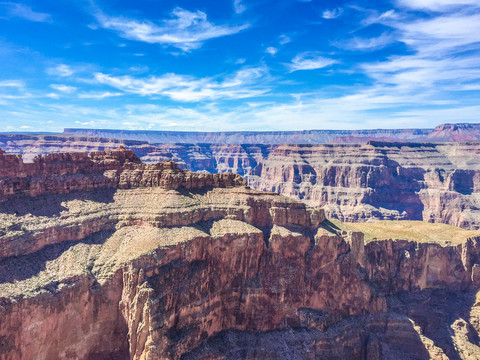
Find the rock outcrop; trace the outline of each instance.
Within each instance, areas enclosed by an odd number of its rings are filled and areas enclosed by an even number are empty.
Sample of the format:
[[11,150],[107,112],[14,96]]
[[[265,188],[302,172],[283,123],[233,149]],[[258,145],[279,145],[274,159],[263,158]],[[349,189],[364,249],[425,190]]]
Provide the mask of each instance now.
[[[19,191],[10,192],[0,204],[0,359],[253,359],[276,358],[371,359],[458,359],[479,357],[480,303],[476,297],[480,284],[480,233],[442,225],[415,223],[414,239],[385,222],[370,229],[368,224],[343,224],[326,220],[322,209],[308,207],[302,202],[272,193],[250,190],[237,175],[201,174],[179,170],[173,163],[143,165],[132,152],[120,149],[115,151],[47,156],[28,165],[15,156],[2,154],[2,179]],[[68,183],[73,174],[81,174],[82,185],[55,194],[46,188],[39,192],[26,190],[25,184],[37,184],[32,169],[39,170],[45,183],[57,183],[57,177]],[[115,172],[108,182],[92,180],[107,172]],[[429,234],[430,242],[423,242],[422,231]],[[366,235],[355,230],[354,226],[363,226]]]
[[244,180],[237,174],[196,174],[179,169],[176,163],[169,161],[149,165],[142,163],[132,150],[120,149],[102,152],[80,153],[67,153],[49,154],[35,157],[32,163],[24,163],[21,156],[7,154],[0,149],[0,202],[15,196],[25,194],[32,196],[36,196],[48,193],[59,194],[75,191],[88,191],[94,189],[150,187],[154,186],[169,189],[185,188],[192,189],[208,187],[223,187],[243,184]]

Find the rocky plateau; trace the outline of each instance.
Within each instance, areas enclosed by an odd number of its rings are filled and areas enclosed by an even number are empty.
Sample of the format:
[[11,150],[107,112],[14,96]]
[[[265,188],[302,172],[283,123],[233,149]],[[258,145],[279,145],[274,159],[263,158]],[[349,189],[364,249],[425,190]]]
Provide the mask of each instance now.
[[33,359],[465,359],[480,359],[480,232],[446,225],[414,221],[379,221],[371,223],[346,223],[327,219],[322,208],[274,193],[254,190],[237,174],[207,174],[182,170],[172,161],[145,165],[132,150],[121,148],[113,150],[43,155],[26,164],[19,155],[0,153],[0,343],[0,360]]
[[117,130],[103,129],[76,129],[68,128],[63,131],[65,135],[85,135],[98,137],[147,141],[151,143],[197,143],[220,144],[306,144],[333,143],[364,143],[370,140],[385,141],[434,142],[457,141],[467,141],[480,140],[480,124],[459,123],[455,124],[442,124],[433,129],[382,129],[360,130],[314,130],[292,131],[248,131],[214,132],[174,131]]

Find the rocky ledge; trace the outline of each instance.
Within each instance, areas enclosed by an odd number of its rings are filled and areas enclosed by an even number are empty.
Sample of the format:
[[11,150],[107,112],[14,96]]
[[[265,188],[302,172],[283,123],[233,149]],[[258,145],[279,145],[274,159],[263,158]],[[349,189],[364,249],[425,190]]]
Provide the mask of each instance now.
[[[89,186],[59,193],[20,191],[8,195],[0,205],[0,359],[263,359],[267,358],[382,359],[451,359],[478,358],[480,322],[480,233],[438,224],[395,222],[348,224],[326,220],[322,209],[307,207],[304,203],[278,195],[250,190],[235,176],[228,184],[217,174],[204,186],[190,186],[194,182],[176,180],[201,176],[179,170],[170,163],[153,166],[154,177],[175,180],[175,186],[161,182],[131,182],[123,188]],[[96,173],[114,170],[119,173],[138,171],[137,179],[145,179],[147,166],[140,163],[129,153],[121,150],[79,157]],[[16,176],[29,172],[20,169],[10,171]],[[70,169],[60,173],[68,180],[72,173]],[[82,176],[91,180],[89,172],[83,168]]]

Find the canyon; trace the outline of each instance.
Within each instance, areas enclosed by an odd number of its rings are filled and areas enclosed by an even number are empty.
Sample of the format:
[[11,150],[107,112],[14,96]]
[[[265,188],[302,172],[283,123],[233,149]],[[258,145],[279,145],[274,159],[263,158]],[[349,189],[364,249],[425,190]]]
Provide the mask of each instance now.
[[438,223],[445,223],[469,229],[480,229],[480,199],[479,195],[480,141],[425,143],[370,141],[364,144],[203,144],[152,144],[136,140],[111,139],[85,136],[64,135],[4,134],[0,136],[0,146],[4,146],[7,152],[24,156],[25,160],[32,161],[34,157],[44,153],[111,150],[121,145],[133,151],[144,163],[154,163],[166,160],[175,161],[180,168],[203,173],[235,173],[244,177],[252,189],[274,192],[301,200],[309,205],[323,207],[328,217],[350,222],[364,222],[372,219],[407,220],[420,220]]
[[[346,223],[327,218],[324,209],[276,193],[253,190],[237,173],[207,174],[180,169],[173,161],[144,164],[132,149],[121,148],[87,153],[63,153],[38,156],[26,163],[20,155],[0,153],[0,359],[263,359],[290,358],[313,359],[478,359],[480,352],[480,231],[416,221],[382,221],[359,223]],[[463,191],[466,184],[452,180],[454,189]]]

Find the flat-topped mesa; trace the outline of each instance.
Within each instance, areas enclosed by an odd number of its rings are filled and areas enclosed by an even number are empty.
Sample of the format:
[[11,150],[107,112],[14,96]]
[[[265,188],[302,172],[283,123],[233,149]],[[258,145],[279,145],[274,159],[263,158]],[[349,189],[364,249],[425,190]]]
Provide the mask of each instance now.
[[151,187],[161,187],[167,189],[176,189],[180,188],[197,189],[208,187],[230,187],[246,185],[244,179],[235,174],[205,174],[195,173],[179,169],[177,164],[172,161],[168,161],[152,164],[144,164],[133,151],[121,147],[115,150],[98,151],[89,153],[60,153],[43,155],[35,157],[33,163],[25,163],[20,155],[9,155],[0,149],[0,202],[19,195],[36,196],[49,193],[69,193],[73,191],[88,191],[96,189]]

